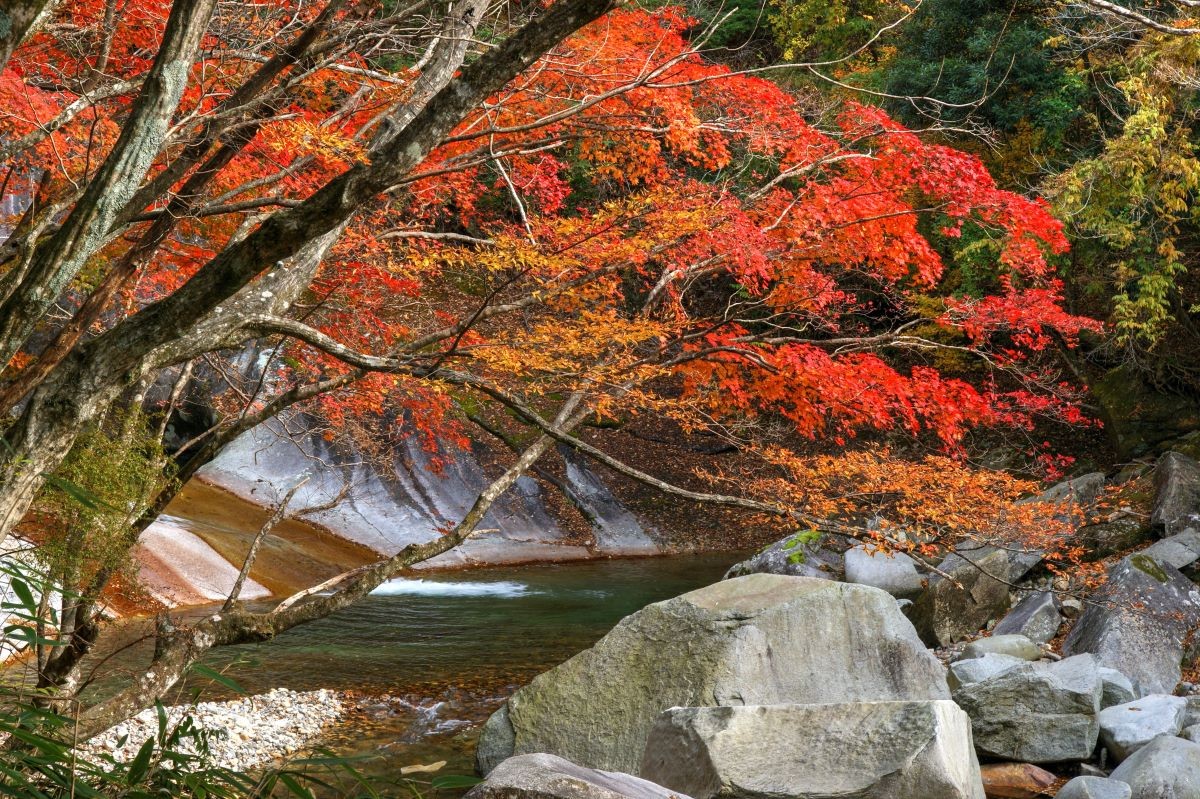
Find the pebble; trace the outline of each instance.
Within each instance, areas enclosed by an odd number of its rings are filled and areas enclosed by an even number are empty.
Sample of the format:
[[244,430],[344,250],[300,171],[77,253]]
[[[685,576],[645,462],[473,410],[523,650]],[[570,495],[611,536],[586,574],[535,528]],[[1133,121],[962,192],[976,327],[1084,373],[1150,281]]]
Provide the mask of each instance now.
[[[218,731],[210,740],[210,765],[241,771],[263,766],[309,748],[327,727],[341,719],[346,711],[346,699],[341,693],[326,689],[304,692],[278,688],[266,693],[225,702],[208,702],[166,708],[169,725],[174,726],[186,716],[191,716],[199,729]],[[156,709],[150,708],[89,741],[81,750],[85,754],[107,752],[123,762],[132,759],[145,741],[157,736],[158,724]],[[180,747],[184,751],[195,752],[189,741]],[[122,736],[129,736],[123,746],[116,746]]]

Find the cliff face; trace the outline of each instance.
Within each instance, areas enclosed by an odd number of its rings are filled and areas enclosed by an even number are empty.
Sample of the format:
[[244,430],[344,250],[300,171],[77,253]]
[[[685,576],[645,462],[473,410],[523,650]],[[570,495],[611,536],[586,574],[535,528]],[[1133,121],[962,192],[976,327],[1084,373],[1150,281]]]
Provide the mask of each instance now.
[[[277,556],[272,567],[271,554],[252,574],[256,582],[247,586],[246,599],[278,593],[383,555],[392,555],[408,544],[428,541],[463,517],[497,469],[486,465],[489,453],[480,445],[455,454],[440,473],[432,468],[430,455],[411,438],[393,453],[388,467],[368,464],[354,453],[337,450],[316,435],[284,435],[281,427],[266,424],[243,435],[198,474],[196,481],[222,489],[250,504],[240,511],[217,513],[216,508],[230,501],[200,487],[189,488],[143,536],[138,558],[142,574],[156,598],[174,605],[219,599],[236,576],[241,555],[267,515],[299,480],[309,479],[289,503],[288,516],[305,521],[276,532]],[[611,556],[656,554],[661,550],[648,525],[616,499],[601,477],[572,452],[561,452],[560,489],[574,509],[564,513],[563,502],[532,477],[524,477],[495,504],[474,536],[461,546],[424,564],[427,569],[525,562],[550,562]],[[307,569],[297,569],[296,558],[309,560]],[[315,540],[328,538],[315,551]]]

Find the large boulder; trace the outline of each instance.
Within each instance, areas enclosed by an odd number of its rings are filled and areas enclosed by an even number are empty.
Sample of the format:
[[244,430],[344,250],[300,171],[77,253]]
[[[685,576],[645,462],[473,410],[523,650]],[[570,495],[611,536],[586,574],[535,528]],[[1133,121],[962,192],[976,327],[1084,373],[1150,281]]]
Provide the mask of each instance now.
[[469,791],[463,799],[673,799],[690,799],[680,793],[630,775],[584,768],[556,756],[542,753],[536,753],[509,758],[494,769],[486,780]]
[[1200,795],[1200,745],[1180,738],[1161,736],[1140,749],[1119,765],[1110,775],[1111,779],[1124,782],[1130,786],[1132,799],[1197,799]]
[[868,587],[807,578],[757,574],[721,582],[647,607],[621,621],[594,646],[521,687],[485,726],[479,743],[479,767],[485,773],[510,755],[546,751],[587,767],[632,773],[638,767],[647,735],[660,713],[671,707],[760,704],[949,699],[943,668],[924,646],[890,594]]
[[965,555],[951,554],[937,568],[943,575],[932,575],[927,586],[909,610],[909,615],[923,641],[930,646],[945,646],[973,635],[986,626],[989,621],[1004,612],[1009,606],[1009,582],[1015,579],[1007,553],[997,549],[979,549]]
[[982,681],[1008,670],[1029,663],[1027,659],[1004,654],[986,653],[981,656],[953,662],[948,667],[947,679],[950,689],[955,690],[962,686]]
[[1106,583],[1095,595],[1065,641],[1063,649],[1068,654],[1093,653],[1102,665],[1118,670],[1131,680],[1139,696],[1154,693],[1172,693],[1180,680],[1185,645],[1200,625],[1200,590],[1176,569],[1140,553],[1125,558],[1110,569]]
[[1178,452],[1168,452],[1161,457],[1156,465],[1154,479],[1156,491],[1155,503],[1151,517],[1151,526],[1162,534],[1168,536],[1174,535],[1189,527],[1200,527],[1200,463]]
[[726,579],[761,573],[806,577],[831,580],[840,578],[843,573],[842,556],[822,547],[822,540],[808,541],[798,536],[792,535],[775,542],[749,558],[734,565],[724,574]]
[[1099,671],[1103,685],[1101,704],[1101,709],[1124,704],[1138,698],[1132,683],[1127,677],[1117,670],[1101,666]]
[[984,799],[979,766],[971,746],[969,718],[951,701],[929,701],[688,708],[672,708],[661,715],[648,738],[640,773],[647,778],[700,799],[843,799]]
[[1014,606],[1011,611],[993,627],[993,636],[1013,634],[1023,635],[1037,643],[1045,643],[1054,638],[1063,622],[1063,618],[1058,600],[1053,592],[1049,591],[1030,592]]
[[1137,700],[1104,709],[1099,714],[1101,740],[1112,756],[1118,761],[1124,760],[1131,754],[1161,735],[1177,736],[1183,727],[1186,698],[1168,695],[1149,695]]
[[1200,526],[1196,529],[1188,528],[1179,533],[1157,541],[1142,551],[1142,554],[1149,556],[1161,563],[1172,566],[1178,569],[1183,569],[1200,559]]
[[862,544],[848,549],[844,556],[845,570],[845,578],[848,582],[871,586],[885,591],[898,598],[912,599],[919,595],[924,585],[923,577],[917,570],[915,560],[903,553],[890,553],[871,549]]
[[971,718],[975,747],[980,754],[1002,759],[1033,763],[1047,763],[1088,759],[1095,747],[1099,731],[1097,719],[1102,692],[1102,685],[1095,659],[1090,656],[1079,656],[1052,663],[1026,663],[979,682],[964,685],[954,692],[954,699]]

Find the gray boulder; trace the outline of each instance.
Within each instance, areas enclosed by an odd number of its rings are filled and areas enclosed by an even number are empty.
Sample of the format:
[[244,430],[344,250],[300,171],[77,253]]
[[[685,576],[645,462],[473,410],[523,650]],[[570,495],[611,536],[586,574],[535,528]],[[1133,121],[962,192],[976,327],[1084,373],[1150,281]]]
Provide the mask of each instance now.
[[1195,743],[1200,743],[1200,724],[1196,724],[1185,727],[1180,733],[1180,737]]
[[948,667],[947,680],[951,690],[956,690],[962,686],[988,679],[1010,669],[1028,663],[1026,659],[1003,654],[987,653],[982,656],[953,662]]
[[1182,730],[1186,703],[1185,698],[1162,694],[1146,696],[1132,702],[1103,709],[1099,715],[1101,741],[1117,761],[1123,760],[1155,738],[1163,735],[1176,736]]
[[1160,563],[1172,566],[1178,569],[1183,569],[1200,559],[1200,529],[1188,528],[1177,534],[1160,540],[1143,550],[1142,554],[1152,557]]
[[1138,695],[1173,692],[1180,679],[1185,643],[1200,625],[1200,590],[1175,568],[1161,564],[1141,552],[1123,559],[1110,569],[1106,583],[1093,597],[1064,643],[1064,653],[1094,653],[1101,665],[1116,669],[1130,678]]
[[823,548],[820,540],[806,543],[794,535],[777,541],[749,558],[734,565],[725,573],[725,579],[760,573],[786,575],[831,580],[840,578],[843,573],[842,556]]
[[919,595],[923,587],[923,578],[917,570],[915,560],[903,553],[888,553],[877,551],[873,552],[863,545],[858,545],[848,550],[844,555],[845,571],[845,578],[848,582],[871,586],[885,591],[898,598],[912,599]]
[[966,555],[951,554],[938,568],[952,579],[933,574],[927,586],[908,611],[922,640],[931,647],[945,646],[975,634],[1009,607],[1009,581],[1014,580],[1008,556],[1004,551],[981,549]]
[[1117,670],[1101,666],[1099,671],[1103,686],[1102,690],[1101,709],[1130,702],[1138,697],[1131,682],[1127,677]]
[[1099,731],[1098,718],[1102,686],[1095,659],[1088,655],[1050,663],[1025,663],[983,681],[963,686],[954,692],[954,699],[971,718],[975,747],[980,754],[1002,759],[1033,763],[1047,763],[1088,759],[1095,747]]
[[466,795],[465,799],[671,799],[690,799],[679,793],[631,775],[583,768],[553,755],[538,753],[509,758],[493,770],[485,782],[474,787]]
[[1059,515],[1063,520],[1072,521],[1078,519],[1078,513],[1087,511],[1094,507],[1106,483],[1106,475],[1102,472],[1093,472],[1055,484],[1032,499],[1022,500],[1024,502],[1049,503],[1060,507]]
[[1155,504],[1151,517],[1151,526],[1163,535],[1172,536],[1189,527],[1200,527],[1200,463],[1178,452],[1166,452],[1156,464],[1154,477],[1156,492]]
[[999,621],[993,629],[993,636],[1016,634],[1024,635],[1036,643],[1046,643],[1055,637],[1064,620],[1057,597],[1050,591],[1031,592],[1020,600],[1004,618]]
[[1185,708],[1184,723],[1184,727],[1200,724],[1200,695],[1193,695],[1185,698],[1187,703]]
[[1131,787],[1126,783],[1111,779],[1093,776],[1080,776],[1069,781],[1056,793],[1056,799],[1131,799]]
[[951,701],[934,701],[688,708],[674,708],[662,714],[649,735],[640,774],[665,786],[699,798],[726,797],[730,799],[843,799],[983,799],[983,784],[971,743],[969,718]]
[[1041,648],[1026,636],[1018,634],[1008,634],[1006,635],[995,635],[973,641],[964,648],[960,659],[964,660],[981,657],[987,654],[1000,654],[1018,658],[1028,661],[1035,661],[1040,659],[1043,655]]
[[890,594],[869,587],[808,578],[757,574],[721,582],[647,607],[621,621],[594,646],[521,687],[483,728],[478,751],[479,768],[485,773],[511,754],[549,752],[590,768],[632,772],[638,768],[647,735],[660,713],[671,707],[827,702],[949,699],[943,667],[922,644]]
[[1109,777],[1124,782],[1130,786],[1132,799],[1197,799],[1200,795],[1200,745],[1180,738],[1161,736],[1135,752],[1115,769]]

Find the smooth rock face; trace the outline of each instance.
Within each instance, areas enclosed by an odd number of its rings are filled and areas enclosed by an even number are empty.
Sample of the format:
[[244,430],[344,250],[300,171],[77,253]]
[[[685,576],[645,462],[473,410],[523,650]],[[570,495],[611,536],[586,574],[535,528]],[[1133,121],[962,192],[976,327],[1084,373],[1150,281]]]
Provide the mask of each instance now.
[[981,554],[971,554],[969,561],[952,554],[938,568],[953,577],[954,582],[936,574],[930,578],[928,585],[909,610],[909,615],[923,641],[930,646],[944,646],[961,640],[979,631],[991,620],[1007,609],[1009,602],[1009,588],[1007,581],[1014,579],[1007,554],[999,549]]
[[1098,669],[1102,682],[1102,690],[1101,709],[1130,702],[1137,698],[1131,681],[1124,675],[1117,670],[1102,666]]
[[963,686],[954,693],[954,699],[971,718],[975,746],[978,753],[1002,759],[1033,763],[1047,763],[1087,759],[1095,747],[1099,731],[1097,717],[1102,691],[1101,681],[1094,658],[1080,655],[1054,663],[1027,663],[980,682]]
[[1200,527],[1200,463],[1178,452],[1168,452],[1159,459],[1155,469],[1156,501],[1151,517],[1151,526],[1165,535],[1172,536],[1189,527]]
[[1123,760],[1158,736],[1164,735],[1175,736],[1182,730],[1186,702],[1185,698],[1168,695],[1150,695],[1134,701],[1102,710],[1099,715],[1101,740],[1114,758]]
[[1173,692],[1180,679],[1185,642],[1200,625],[1200,589],[1177,570],[1140,553],[1123,559],[1110,570],[1107,582],[1095,595],[1065,641],[1063,649],[1066,654],[1094,653],[1101,665],[1116,669],[1130,678],[1138,695]]
[[883,590],[896,597],[912,599],[919,595],[923,587],[923,580],[912,558],[903,553],[872,552],[863,545],[858,545],[848,550],[844,555],[845,569],[845,577],[848,582],[871,586]]
[[971,745],[969,718],[951,701],[936,701],[686,708],[674,708],[662,714],[649,735],[640,774],[665,786],[702,799],[725,797],[732,799],[842,799],[984,799],[979,767]]
[[1128,784],[1131,788],[1132,799],[1195,799],[1200,796],[1200,745],[1180,738],[1163,736],[1153,740],[1133,754],[1117,767],[1110,776],[1112,780],[1117,780]]
[[509,755],[548,751],[589,768],[634,772],[639,765],[646,736],[661,712],[672,707],[826,702],[949,699],[943,667],[921,643],[893,597],[878,589],[809,578],[757,574],[721,582],[648,607],[622,620],[593,647],[538,677],[515,693],[484,727],[479,746],[479,768],[485,773]]
[[776,574],[832,580],[840,577],[843,572],[842,556],[821,547],[820,542],[806,544],[801,542],[794,536],[789,536],[774,543],[746,560],[733,565],[724,576],[728,579],[759,573]]
[[1043,654],[1041,648],[1026,636],[1018,634],[1009,634],[1005,635],[995,635],[973,641],[964,648],[961,658],[963,660],[981,657],[986,654],[1002,654],[1028,661],[1035,661],[1041,658]]
[[1027,660],[1009,655],[988,653],[980,657],[956,661],[948,666],[947,680],[951,690],[956,690],[965,685],[982,681],[1008,670],[1026,664]]
[[1036,643],[1045,643],[1054,638],[1063,622],[1058,601],[1053,592],[1043,591],[1029,594],[1019,601],[1005,617],[999,621],[993,630],[993,636],[1012,634],[1022,634]]
[[989,799],[1037,799],[1048,794],[1048,790],[1057,782],[1057,777],[1052,773],[1031,764],[1023,763],[997,763],[980,766],[985,794]]
[[467,793],[465,799],[654,799],[690,799],[680,794],[631,775],[583,768],[553,755],[538,753],[514,757],[505,761],[492,771],[487,780]]
[[1143,550],[1142,554],[1147,555],[1162,563],[1181,569],[1185,568],[1200,559],[1200,529],[1188,528],[1177,534],[1160,540]]
[[1131,793],[1129,784],[1111,779],[1092,776],[1080,776],[1071,780],[1062,787],[1056,795],[1056,799],[1131,799]]

